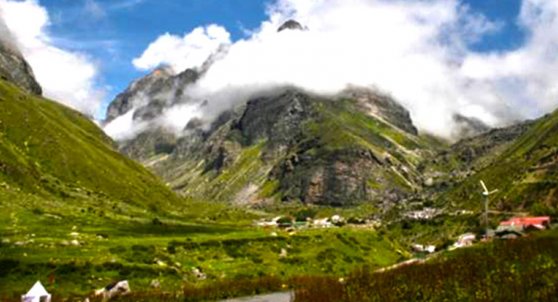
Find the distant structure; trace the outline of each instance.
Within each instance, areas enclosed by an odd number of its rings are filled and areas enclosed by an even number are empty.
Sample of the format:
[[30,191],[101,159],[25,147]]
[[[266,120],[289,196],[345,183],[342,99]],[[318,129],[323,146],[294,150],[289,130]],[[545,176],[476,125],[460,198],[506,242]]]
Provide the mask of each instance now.
[[24,295],[22,295],[21,300],[23,302],[50,302],[51,300],[51,296],[46,290],[39,280],[37,281],[29,291]]
[[537,230],[542,230],[546,229],[550,227],[551,219],[549,216],[542,216],[540,217],[515,217],[505,221],[502,221],[499,226],[497,231],[512,230],[522,232],[530,229]]
[[485,197],[484,204],[484,214],[485,232],[485,236],[488,237],[489,228],[488,213],[488,208],[489,196],[499,191],[498,190],[498,189],[491,191],[489,191],[483,180],[480,180],[480,183],[483,189],[482,195],[486,196]]

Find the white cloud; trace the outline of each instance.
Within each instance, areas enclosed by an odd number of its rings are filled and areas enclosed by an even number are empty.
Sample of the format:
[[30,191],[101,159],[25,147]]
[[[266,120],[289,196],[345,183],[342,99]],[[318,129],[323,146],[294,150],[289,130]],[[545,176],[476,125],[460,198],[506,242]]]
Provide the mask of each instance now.
[[502,98],[506,99],[509,106],[531,117],[545,113],[556,108],[558,102],[558,2],[554,1],[534,0],[523,0],[519,21],[521,26],[528,31],[528,37],[526,43],[518,49],[506,52],[494,52],[486,54],[469,54],[465,59],[461,70],[464,75],[477,82],[481,82],[491,86]]
[[230,43],[230,35],[223,27],[215,25],[210,25],[206,27],[199,27],[181,37],[167,33],[159,37],[153,42],[148,47],[140,57],[133,60],[133,63],[136,68],[143,70],[148,70],[163,64],[172,66],[177,72],[193,67],[198,67],[213,53],[222,45]]
[[[556,107],[558,98],[558,2],[547,0],[524,0],[519,21],[529,33],[529,40],[517,50],[491,53],[477,53],[471,50],[471,43],[479,42],[484,36],[496,33],[504,26],[503,22],[490,20],[485,16],[475,12],[459,0],[278,0],[268,6],[268,19],[247,38],[230,44],[226,53],[213,63],[196,85],[186,91],[191,97],[208,100],[209,104],[204,109],[205,117],[212,117],[263,89],[287,85],[292,85],[321,94],[333,94],[343,89],[349,84],[372,87],[391,95],[409,110],[415,123],[419,129],[447,137],[454,136],[453,114],[476,117],[493,126],[503,125],[519,118],[533,117]],[[200,65],[217,43],[196,53],[196,59],[189,59],[196,48],[194,43],[185,41],[188,36],[198,36],[207,39],[203,29],[199,28],[182,38],[166,35],[159,37],[134,64],[139,68],[152,68],[164,62],[181,68]],[[309,28],[305,31],[284,31],[278,34],[277,29],[284,21],[293,18]]]
[[120,141],[132,138],[146,129],[145,123],[134,122],[133,117],[135,110],[130,110],[125,114],[118,117],[109,123],[110,124],[105,125],[103,129],[105,133],[114,139]]
[[47,10],[34,0],[19,1],[5,0],[0,0],[0,15],[13,35],[16,44],[33,69],[36,78],[43,89],[44,95],[87,114],[92,116],[97,113],[104,95],[104,91],[96,86],[95,81],[97,74],[97,66],[84,54],[68,51],[58,47],[52,43],[53,37],[48,33],[49,17]]
[[[374,87],[393,96],[411,111],[412,117],[419,128],[448,137],[453,134],[452,123],[452,114],[478,112],[491,125],[500,119],[485,106],[486,97],[479,99],[468,92],[467,81],[459,73],[459,64],[468,43],[489,32],[497,31],[497,25],[482,17],[472,14],[456,1],[389,1],[325,0],[309,1],[281,0],[269,8],[269,18],[251,38],[234,43],[230,48],[226,57],[214,63],[193,89],[193,93],[215,95],[234,86],[240,89],[266,87],[277,85],[294,85],[320,94],[333,94],[342,90],[349,84]],[[290,17],[309,27],[308,31],[288,31],[277,33],[277,28]],[[229,105],[213,101],[213,109]]]
[[107,135],[118,141],[123,141],[134,138],[137,135],[148,129],[154,129],[154,127],[161,127],[173,132],[180,133],[188,122],[193,119],[201,117],[200,107],[196,104],[183,104],[172,107],[166,110],[156,119],[148,121],[134,120],[134,116],[136,109],[129,110],[129,111],[113,120],[104,126],[103,129]]

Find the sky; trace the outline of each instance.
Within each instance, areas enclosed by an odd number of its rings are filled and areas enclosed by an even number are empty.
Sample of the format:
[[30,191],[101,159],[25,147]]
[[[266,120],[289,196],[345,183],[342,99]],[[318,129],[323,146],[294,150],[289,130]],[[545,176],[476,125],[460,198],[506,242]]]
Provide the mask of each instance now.
[[[215,100],[212,115],[238,101],[223,100],[223,94],[245,97],[264,86],[295,84],[313,92],[333,93],[348,84],[372,86],[394,97],[409,109],[419,128],[444,136],[451,136],[449,115],[457,113],[478,118],[492,126],[504,125],[518,119],[536,117],[556,107],[558,92],[552,74],[558,70],[558,61],[553,53],[558,47],[558,39],[557,0],[267,0],[0,0],[0,14],[17,38],[47,95],[99,119],[103,119],[108,103],[132,81],[161,64],[172,65],[177,71],[200,65],[223,44],[229,49],[192,91],[191,95],[211,95]],[[276,36],[276,27],[289,18],[294,18],[310,28],[307,33]],[[246,69],[245,73],[231,81],[230,74]],[[320,78],[326,71],[336,76]],[[340,47],[341,43],[352,45],[352,49]],[[432,113],[440,118],[433,122]]]

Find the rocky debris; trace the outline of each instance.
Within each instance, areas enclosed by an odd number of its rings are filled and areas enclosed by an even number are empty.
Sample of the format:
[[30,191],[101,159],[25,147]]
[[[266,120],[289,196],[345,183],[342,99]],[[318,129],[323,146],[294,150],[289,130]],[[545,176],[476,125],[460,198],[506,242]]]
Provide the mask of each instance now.
[[279,27],[277,31],[280,32],[284,31],[285,30],[303,30],[305,29],[300,23],[292,19],[285,22]]
[[42,89],[35,78],[31,67],[24,58],[20,52],[1,37],[0,38],[0,78],[11,82],[30,93],[41,95],[42,93]]
[[287,249],[283,248],[282,247],[279,255],[279,258],[286,258],[288,255]]

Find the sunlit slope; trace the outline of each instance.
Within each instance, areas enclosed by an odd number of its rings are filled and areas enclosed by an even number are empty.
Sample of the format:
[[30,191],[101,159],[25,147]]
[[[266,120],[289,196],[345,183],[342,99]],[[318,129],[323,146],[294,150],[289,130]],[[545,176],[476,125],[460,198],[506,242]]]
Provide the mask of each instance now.
[[[170,203],[177,200],[176,196],[161,183],[158,178],[139,165],[123,156],[113,149],[113,143],[94,123],[81,114],[59,104],[24,92],[12,84],[5,81],[0,81],[0,189],[46,197],[108,200],[139,206]],[[10,202],[8,199],[0,202]]]

